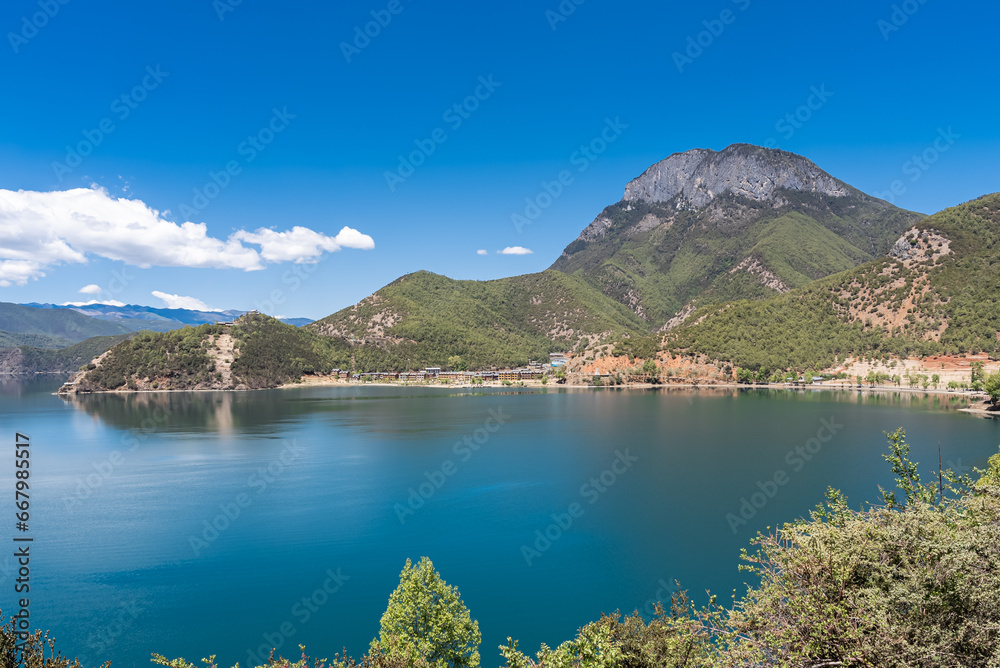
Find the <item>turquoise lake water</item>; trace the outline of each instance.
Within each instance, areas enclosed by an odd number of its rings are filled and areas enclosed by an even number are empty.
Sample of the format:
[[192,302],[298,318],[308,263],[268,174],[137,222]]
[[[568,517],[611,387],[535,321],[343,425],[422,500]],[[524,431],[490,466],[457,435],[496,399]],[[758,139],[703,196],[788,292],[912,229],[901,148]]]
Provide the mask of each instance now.
[[[367,648],[406,558],[430,557],[447,582],[457,586],[481,629],[483,666],[499,666],[497,647],[511,635],[530,651],[571,638],[579,626],[615,609],[646,611],[676,578],[701,601],[706,588],[726,599],[747,580],[737,569],[739,551],[757,531],[806,514],[832,485],[846,491],[853,506],[878,499],[877,485],[892,485],[882,432],[904,426],[922,470],[936,469],[939,439],[946,467],[982,467],[1000,443],[1000,424],[958,412],[949,396],[861,395],[853,392],[568,390],[474,391],[451,389],[331,387],[240,393],[162,393],[65,399],[51,395],[58,380],[0,383],[0,412],[10,453],[1,473],[9,517],[0,539],[14,538],[14,438],[17,431],[31,438],[31,616],[34,627],[51,629],[60,649],[93,665],[112,658],[115,667],[148,666],[151,651],[195,661],[217,653],[221,667],[259,659],[262,646],[280,645],[279,653],[294,657],[303,643],[312,656],[331,656],[345,646],[355,657]],[[14,605],[15,559],[0,556],[0,608],[7,615]]]

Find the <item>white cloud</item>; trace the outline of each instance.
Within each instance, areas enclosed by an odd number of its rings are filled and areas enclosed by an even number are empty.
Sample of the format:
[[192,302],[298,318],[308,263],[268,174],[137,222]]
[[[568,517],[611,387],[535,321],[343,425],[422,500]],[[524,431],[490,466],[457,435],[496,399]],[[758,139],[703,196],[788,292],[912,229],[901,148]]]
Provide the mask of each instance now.
[[78,293],[86,294],[95,295],[101,293],[102,289],[99,285],[95,284],[89,284],[80,289]]
[[126,304],[117,300],[108,300],[104,301],[94,300],[83,302],[66,302],[60,305],[63,306],[77,306],[77,307],[94,305],[96,304],[120,307],[126,306]]
[[488,255],[488,254],[487,250],[483,249],[480,249],[476,251],[477,255],[483,256]]
[[221,311],[221,309],[212,308],[201,300],[194,297],[165,293],[160,291],[151,291],[153,296],[164,301],[167,307],[171,309],[187,309],[201,311]]
[[260,254],[265,260],[273,262],[292,261],[298,263],[314,262],[325,252],[337,252],[343,247],[359,249],[374,249],[374,242],[371,237],[346,226],[333,238],[307,228],[296,226],[289,231],[281,232],[263,228],[253,232],[241,230],[233,234],[230,238],[261,246]]
[[511,247],[507,247],[502,250],[496,251],[500,254],[505,255],[524,255],[533,254],[532,250],[519,246],[515,246]]
[[[267,262],[315,262],[326,252],[335,252],[343,247],[369,249],[375,247],[372,238],[345,226],[335,238],[301,226],[281,233],[263,227],[253,232],[238,230],[224,240],[210,236],[204,223],[174,223],[140,200],[112,197],[105,189],[94,187],[50,192],[0,190],[0,286],[21,285],[45,275],[48,269],[64,263],[86,263],[91,255],[145,268],[155,266],[240,269],[247,271],[263,269]],[[260,246],[260,251],[243,243]]]

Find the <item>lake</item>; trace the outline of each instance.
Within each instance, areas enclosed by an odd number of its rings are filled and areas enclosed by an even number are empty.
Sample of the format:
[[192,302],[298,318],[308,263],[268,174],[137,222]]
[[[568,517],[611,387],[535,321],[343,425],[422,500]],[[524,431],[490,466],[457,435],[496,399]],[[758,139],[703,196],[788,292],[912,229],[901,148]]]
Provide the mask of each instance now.
[[[35,628],[51,629],[61,651],[83,657],[89,665],[111,658],[116,666],[147,666],[151,651],[195,661],[216,653],[222,667],[262,660],[260,646],[279,645],[288,657],[303,643],[312,656],[331,656],[344,647],[357,657],[378,632],[379,620],[406,558],[430,557],[444,578],[458,588],[481,629],[483,666],[499,666],[497,646],[513,635],[532,654],[543,641],[554,647],[605,611],[648,609],[676,578],[702,602],[707,587],[726,601],[748,578],[737,570],[739,552],[757,531],[802,516],[822,500],[828,485],[845,491],[853,507],[879,498],[877,485],[892,486],[882,432],[905,426],[922,473],[936,468],[940,440],[945,465],[970,471],[998,451],[1000,424],[957,412],[957,398],[897,393],[874,395],[833,391],[699,390],[466,390],[445,388],[320,387],[241,393],[159,393],[56,398],[57,380],[0,382],[0,410],[10,446],[17,432],[30,436],[31,467],[31,580],[30,613]],[[0,556],[0,606],[6,615],[14,606],[15,559]],[[10,515],[6,535],[14,538],[12,454],[2,477]]]

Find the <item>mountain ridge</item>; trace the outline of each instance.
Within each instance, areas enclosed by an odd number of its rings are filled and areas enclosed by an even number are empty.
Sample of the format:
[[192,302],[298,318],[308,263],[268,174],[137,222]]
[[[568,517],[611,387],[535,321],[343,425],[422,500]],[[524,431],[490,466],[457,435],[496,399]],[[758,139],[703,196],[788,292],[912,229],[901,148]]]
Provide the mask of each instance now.
[[[139,331],[146,329],[153,331],[164,331],[189,325],[212,324],[220,320],[232,320],[248,312],[237,309],[214,311],[203,311],[194,309],[164,308],[133,304],[122,305],[101,303],[87,304],[57,304],[33,302],[21,305],[27,307],[48,310],[64,310],[73,311],[96,319],[120,323],[131,331]],[[282,317],[278,320],[297,326],[311,323],[311,319]]]
[[674,154],[655,164],[627,184],[622,200],[605,208],[558,257],[550,269],[580,276],[648,322],[652,329],[661,329],[698,305],[740,298],[761,298],[790,289],[870,260],[883,253],[902,231],[923,217],[866,194],[826,173],[807,158],[788,152],[737,143],[720,151],[701,149]]
[[689,206],[696,208],[704,207],[718,195],[727,192],[757,200],[766,200],[777,189],[817,192],[832,196],[858,195],[863,193],[828,174],[804,156],[777,149],[769,149],[749,144],[733,144],[719,151],[699,148],[673,154],[656,163],[626,185],[623,201],[643,200],[653,202],[669,202],[681,194]]

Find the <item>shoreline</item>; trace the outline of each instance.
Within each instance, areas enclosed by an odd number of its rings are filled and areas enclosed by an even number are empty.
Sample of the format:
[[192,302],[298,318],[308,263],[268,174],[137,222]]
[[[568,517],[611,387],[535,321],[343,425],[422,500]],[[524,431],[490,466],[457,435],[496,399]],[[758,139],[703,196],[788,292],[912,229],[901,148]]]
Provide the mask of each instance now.
[[968,400],[969,406],[957,410],[979,417],[992,419],[1000,418],[1000,411],[990,411],[983,407],[987,396],[982,392],[960,391],[943,389],[878,386],[871,387],[837,384],[820,384],[799,385],[788,383],[760,384],[749,384],[712,382],[660,383],[644,383],[594,386],[589,383],[569,382],[562,384],[551,382],[543,384],[539,381],[519,381],[506,386],[499,382],[479,384],[463,383],[456,384],[435,382],[407,383],[399,382],[370,382],[362,383],[313,377],[301,382],[286,383],[272,388],[240,389],[203,388],[199,389],[113,390],[90,392],[54,392],[58,396],[74,396],[80,394],[126,394],[244,392],[319,387],[378,387],[455,390],[493,389],[524,390],[550,389],[627,390],[687,390],[714,389],[808,391],[823,391],[856,392],[862,394],[875,394],[897,393],[951,396]]

